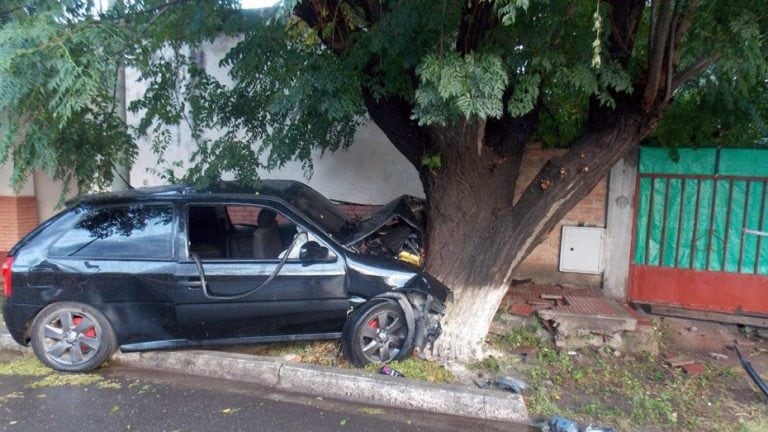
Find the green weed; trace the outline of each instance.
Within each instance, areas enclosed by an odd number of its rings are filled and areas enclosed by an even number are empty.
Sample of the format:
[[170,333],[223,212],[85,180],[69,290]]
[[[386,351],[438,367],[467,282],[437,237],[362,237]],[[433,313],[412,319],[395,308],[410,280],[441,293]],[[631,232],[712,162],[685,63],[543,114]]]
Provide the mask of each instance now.
[[[404,377],[427,381],[433,383],[450,383],[455,381],[454,375],[442,365],[435,362],[413,358],[409,358],[403,360],[390,362],[386,365],[406,376]],[[372,372],[378,372],[382,366],[381,364],[371,364],[365,367],[365,370]]]

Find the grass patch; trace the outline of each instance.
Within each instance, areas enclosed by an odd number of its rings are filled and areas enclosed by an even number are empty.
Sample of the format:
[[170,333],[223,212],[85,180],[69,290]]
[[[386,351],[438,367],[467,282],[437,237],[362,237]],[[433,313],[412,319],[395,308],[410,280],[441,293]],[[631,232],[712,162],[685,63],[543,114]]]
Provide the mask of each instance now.
[[355,367],[341,354],[340,343],[337,341],[309,341],[307,342],[288,342],[246,346],[223,349],[226,351],[255,355],[274,357],[284,357],[294,355],[298,356],[301,362],[335,367],[348,368]]
[[502,368],[500,364],[498,359],[493,356],[489,356],[479,361],[468,364],[467,367],[469,370],[487,372],[493,374],[497,374],[501,372]]
[[[602,356],[596,352],[585,352],[578,361],[553,349],[545,349],[539,353],[532,365],[521,368],[532,390],[524,397],[530,412],[535,416],[548,417],[554,414],[564,415],[586,423],[614,424],[621,430],[734,430],[733,419],[724,414],[731,413],[734,403],[726,385],[730,380],[743,379],[733,368],[709,366],[703,374],[689,376],[679,370],[666,367],[660,359],[650,355],[632,355],[619,358]],[[750,418],[739,424],[739,428],[759,428],[762,423],[768,413],[762,403],[760,407],[751,407],[750,417],[757,415],[757,424]]]
[[363,407],[363,408],[358,409],[358,411],[364,414],[371,415],[380,415],[385,414],[384,410],[380,408],[367,407]]
[[0,364],[0,376],[16,376],[39,377],[41,379],[27,385],[32,388],[36,388],[62,386],[81,386],[94,385],[100,389],[118,389],[122,386],[116,381],[107,380],[100,376],[95,374],[69,374],[57,372],[45,366],[35,358],[30,356],[25,356],[7,363]]
[[[326,366],[345,368],[351,369],[355,367],[342,354],[339,342],[335,341],[313,341],[309,342],[291,342],[239,347],[226,350],[247,354],[285,358],[289,356],[298,356],[301,362]],[[433,383],[450,383],[455,381],[453,374],[442,365],[438,363],[419,359],[414,357],[386,364],[409,378],[427,381]],[[367,366],[365,370],[378,373],[382,364],[372,364]]]
[[[387,366],[398,371],[406,377],[409,378],[427,381],[433,383],[450,383],[455,381],[454,375],[442,365],[435,362],[413,358],[404,359],[404,360],[389,362]],[[370,364],[364,368],[370,372],[378,372],[382,366],[381,364]]]
[[82,386],[95,385],[105,380],[98,375],[88,374],[61,374],[55,373],[47,376],[42,379],[33,383],[29,384],[29,387],[36,388],[66,386]]
[[492,335],[489,341],[491,345],[501,350],[512,351],[522,348],[542,348],[548,346],[548,341],[543,340],[538,334],[541,330],[541,326],[537,320],[531,320],[528,324],[513,329],[500,336],[496,335]]
[[4,364],[0,364],[0,376],[8,376],[12,375],[23,376],[46,376],[54,372],[52,370],[42,365],[36,358],[26,356]]

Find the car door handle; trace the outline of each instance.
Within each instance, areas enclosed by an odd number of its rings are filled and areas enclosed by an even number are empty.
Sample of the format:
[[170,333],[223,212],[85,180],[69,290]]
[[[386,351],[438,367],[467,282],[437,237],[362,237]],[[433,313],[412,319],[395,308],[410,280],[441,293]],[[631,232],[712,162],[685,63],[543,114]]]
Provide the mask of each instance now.
[[179,281],[176,283],[180,286],[188,287],[190,289],[198,289],[202,287],[202,281],[198,278],[190,278],[186,280]]

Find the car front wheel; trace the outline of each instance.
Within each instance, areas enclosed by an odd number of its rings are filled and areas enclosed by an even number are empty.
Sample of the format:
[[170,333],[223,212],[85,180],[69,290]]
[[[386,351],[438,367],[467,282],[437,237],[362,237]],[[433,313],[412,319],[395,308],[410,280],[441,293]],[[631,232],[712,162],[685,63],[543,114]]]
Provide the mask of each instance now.
[[352,313],[345,324],[342,336],[342,342],[345,355],[355,365],[361,367],[371,363],[384,363],[405,358],[411,350],[405,345],[409,330],[406,323],[405,315],[398,305],[390,301],[383,300],[368,302]]
[[83,304],[71,302],[62,302],[49,305],[38,314],[32,324],[31,341],[34,352],[41,362],[56,370],[66,372],[86,372],[97,368],[110,357],[116,348],[116,339],[113,329],[105,316],[93,307]]

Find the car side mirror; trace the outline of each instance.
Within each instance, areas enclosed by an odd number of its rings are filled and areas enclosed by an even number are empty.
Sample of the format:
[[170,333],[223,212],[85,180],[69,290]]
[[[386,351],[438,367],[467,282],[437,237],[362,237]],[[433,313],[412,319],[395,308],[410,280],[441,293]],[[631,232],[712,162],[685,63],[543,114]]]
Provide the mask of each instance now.
[[324,260],[329,257],[329,251],[327,247],[321,246],[318,242],[314,241],[308,241],[302,245],[300,249],[299,256],[300,260],[305,261],[315,261]]

